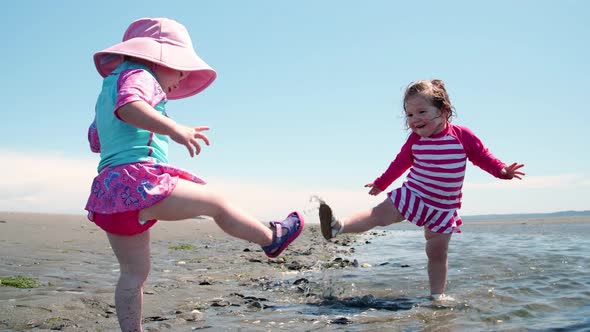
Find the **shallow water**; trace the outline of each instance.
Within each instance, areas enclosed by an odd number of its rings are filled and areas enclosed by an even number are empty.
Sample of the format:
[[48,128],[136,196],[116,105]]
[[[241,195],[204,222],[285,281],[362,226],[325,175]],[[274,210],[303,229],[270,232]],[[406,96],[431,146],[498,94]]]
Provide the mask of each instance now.
[[[357,260],[360,266],[341,269],[325,269],[285,276],[284,282],[265,291],[273,293],[274,305],[260,312],[251,313],[244,317],[224,318],[219,326],[214,322],[216,318],[209,315],[208,323],[229,329],[305,331],[316,330],[371,331],[586,331],[590,329],[590,225],[517,225],[464,226],[462,234],[452,236],[449,255],[449,277],[447,293],[455,299],[438,305],[429,301],[423,233],[410,225],[399,225],[375,232],[354,246],[354,253],[341,256]],[[297,285],[292,284],[298,278],[305,278],[304,282]]]
[[[420,304],[405,314],[404,320],[423,319],[423,324],[418,328],[437,327],[454,331],[493,330],[541,330],[545,329],[590,330],[590,286],[590,225],[517,225],[485,226],[465,226],[463,233],[452,238],[449,255],[449,280],[447,292],[457,300],[446,310],[424,309]],[[417,230],[400,231],[393,229],[384,236],[373,239],[371,243],[356,250],[356,258],[373,266],[346,277],[355,287],[350,289],[354,295],[382,293],[385,288],[389,288],[399,297],[419,298],[427,293],[426,260],[423,248],[424,244],[422,232]]]
[[[146,327],[167,331],[209,330],[214,331],[536,331],[590,331],[590,224],[551,224],[471,225],[467,221],[462,234],[452,235],[449,254],[449,274],[447,292],[455,300],[442,303],[430,302],[422,230],[406,223],[392,226],[362,235],[354,243],[338,247],[337,254],[316,262],[312,269],[273,273],[266,278],[236,278],[237,265],[256,269],[263,264],[216,256],[206,257],[209,249],[192,252],[174,252],[167,249],[171,243],[153,243],[153,271],[148,284],[147,302],[157,302],[163,313],[159,317],[146,313]],[[43,267],[40,277],[57,285],[36,291],[37,297],[54,297],[57,292],[70,294],[68,298],[93,300],[98,295],[112,292],[112,284],[118,274],[118,267],[108,247],[101,251],[81,250],[73,248],[58,249],[73,254],[74,260],[62,255],[44,256],[37,252],[23,253],[16,258],[5,257],[0,266],[0,274],[8,275],[15,269],[33,275],[39,266]],[[28,292],[3,288],[0,299],[18,302],[29,298]],[[242,246],[222,245],[219,239],[211,239],[209,245],[236,257],[244,250]],[[179,320],[176,311],[189,312],[196,307],[202,308],[203,319],[195,321]],[[206,293],[200,282],[210,279],[224,286],[219,294]],[[325,268],[335,258],[358,262],[357,267]],[[91,303],[109,310],[110,294],[105,302]],[[316,249],[313,257],[321,257],[323,239]],[[186,264],[179,268],[179,260],[186,260]],[[219,303],[211,300],[219,296]]]

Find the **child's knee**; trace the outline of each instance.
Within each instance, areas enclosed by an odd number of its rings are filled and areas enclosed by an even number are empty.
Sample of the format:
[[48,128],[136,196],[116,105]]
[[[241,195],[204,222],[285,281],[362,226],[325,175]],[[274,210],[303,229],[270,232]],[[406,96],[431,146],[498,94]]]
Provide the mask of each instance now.
[[121,276],[137,284],[143,284],[147,279],[149,275],[151,267],[150,263],[145,262],[145,263],[134,265],[126,264],[120,266],[121,270]]
[[430,261],[443,262],[447,260],[447,252],[448,254],[447,248],[433,248],[435,247],[428,248],[427,246],[426,252],[427,256]]
[[387,200],[375,207],[372,211],[372,217],[375,221],[376,225],[384,227],[403,220],[404,219],[399,212],[395,207],[391,201],[392,200]]
[[210,217],[217,221],[222,221],[224,217],[227,217],[231,212],[230,204],[225,197],[218,194],[211,194],[210,201],[212,205],[213,209],[212,209]]
[[394,223],[393,219],[389,217],[379,217],[381,218],[376,218],[376,225],[382,227],[388,226]]
[[441,241],[441,239],[431,239],[427,240],[426,249],[426,253],[429,260],[434,261],[446,261],[448,254],[448,241]]
[[145,270],[141,269],[142,270],[138,270],[128,271],[127,272],[121,271],[121,272],[120,278],[125,281],[123,282],[128,285],[139,288],[143,287],[149,275],[149,269]]

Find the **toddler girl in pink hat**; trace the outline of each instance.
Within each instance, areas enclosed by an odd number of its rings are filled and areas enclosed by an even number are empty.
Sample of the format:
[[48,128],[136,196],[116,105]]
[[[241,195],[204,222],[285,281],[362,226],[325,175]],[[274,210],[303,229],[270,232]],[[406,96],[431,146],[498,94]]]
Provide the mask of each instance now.
[[204,180],[189,172],[168,164],[168,144],[170,140],[185,146],[192,157],[199,154],[202,142],[209,146],[209,141],[204,132],[210,128],[203,126],[186,126],[173,121],[165,111],[167,100],[186,98],[198,93],[210,85],[216,77],[216,72],[195,53],[189,34],[182,24],[168,18],[143,18],[135,21],[128,27],[121,42],[94,55],[94,63],[100,75],[104,77],[102,88],[97,100],[95,120],[90,126],[88,134],[91,150],[100,154],[99,173],[94,180],[86,207],[89,219],[105,231],[120,265],[120,274],[115,293],[115,304],[122,331],[141,331],[142,290],[150,269],[150,228],[159,220],[178,220],[203,215],[212,217],[220,228],[232,236],[259,244],[267,256],[273,258],[281,254],[291,242],[298,237],[305,225],[300,213],[292,212],[282,221],[273,221],[268,227],[234,207],[219,196],[207,190]]

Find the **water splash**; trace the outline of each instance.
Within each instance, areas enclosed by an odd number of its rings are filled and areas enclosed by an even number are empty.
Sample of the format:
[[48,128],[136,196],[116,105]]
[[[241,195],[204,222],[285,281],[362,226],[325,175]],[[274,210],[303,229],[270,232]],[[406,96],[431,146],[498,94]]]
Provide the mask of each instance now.
[[317,214],[318,209],[320,204],[325,203],[324,199],[317,195],[311,195],[308,201],[309,204],[304,208],[303,212],[307,215],[312,213]]
[[312,203],[317,203],[318,205],[322,203],[325,203],[325,200],[320,197],[321,196],[315,195],[311,195],[309,199],[309,202]]

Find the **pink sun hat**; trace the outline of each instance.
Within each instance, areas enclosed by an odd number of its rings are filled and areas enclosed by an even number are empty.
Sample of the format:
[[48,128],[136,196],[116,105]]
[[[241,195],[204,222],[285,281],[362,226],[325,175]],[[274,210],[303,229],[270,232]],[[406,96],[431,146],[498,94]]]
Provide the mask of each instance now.
[[197,94],[210,85],[216,79],[216,72],[195,53],[189,33],[183,25],[174,20],[166,18],[142,18],[131,23],[124,34],[122,42],[94,54],[94,60],[97,70],[102,77],[106,77],[124,60],[124,56],[129,56],[149,61],[169,68],[188,72],[188,77],[181,81],[178,88],[167,94],[168,99],[181,99]]

